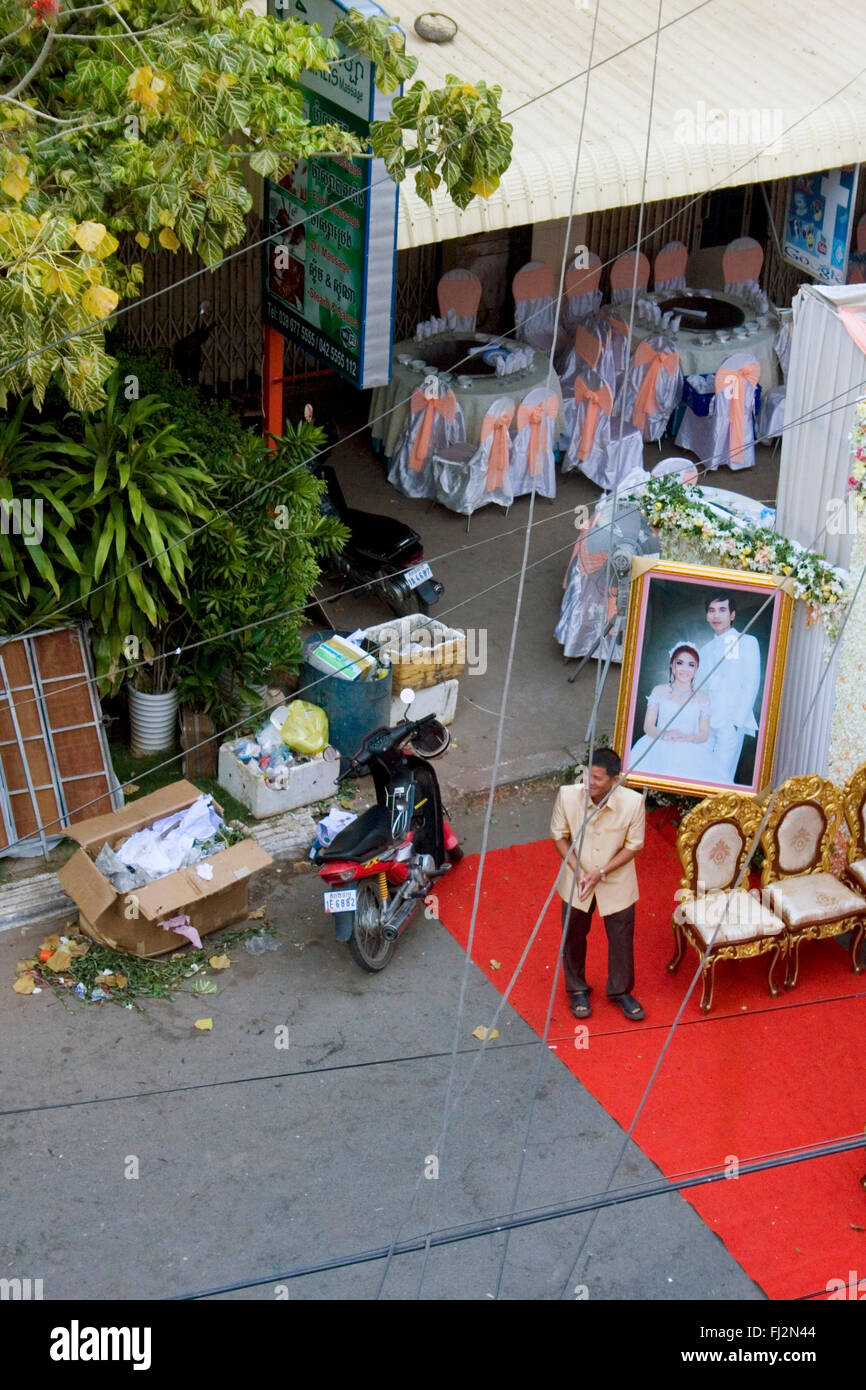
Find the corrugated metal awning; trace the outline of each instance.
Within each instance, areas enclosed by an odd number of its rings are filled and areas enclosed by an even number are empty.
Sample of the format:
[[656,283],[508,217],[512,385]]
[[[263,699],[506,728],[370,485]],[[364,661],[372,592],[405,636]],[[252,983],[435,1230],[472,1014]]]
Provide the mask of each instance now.
[[[713,187],[755,183],[860,161],[866,154],[866,80],[860,73],[866,48],[866,7],[854,0],[817,7],[813,0],[715,0],[696,8],[691,0],[664,0],[645,195],[647,202],[701,193]],[[503,87],[502,107],[514,128],[514,158],[498,190],[488,201],[478,198],[462,213],[439,191],[431,209],[415,194],[411,178],[401,187],[398,241],[400,249],[479,232],[568,216],[586,77],[593,21],[595,0],[548,0],[534,7],[523,0],[447,0],[444,9],[460,26],[455,40],[442,45],[426,42],[414,33],[414,19],[430,7],[422,0],[406,0],[398,8],[409,51],[419,58],[418,78],[438,87],[449,73]],[[606,0],[600,7],[574,211],[581,214],[641,202],[658,6],[655,0]]]

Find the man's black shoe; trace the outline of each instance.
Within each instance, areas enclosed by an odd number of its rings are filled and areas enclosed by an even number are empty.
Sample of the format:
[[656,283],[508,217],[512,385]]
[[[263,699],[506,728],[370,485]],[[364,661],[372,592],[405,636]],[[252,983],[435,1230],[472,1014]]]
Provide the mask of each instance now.
[[620,1007],[627,1018],[632,1021],[639,1021],[645,1018],[645,1011],[636,999],[628,993],[624,995],[610,998],[610,1002],[614,1003]]
[[570,1008],[572,1015],[577,1018],[586,1018],[590,1016],[592,1011],[588,996],[592,991],[590,987],[586,991],[578,992],[569,996]]

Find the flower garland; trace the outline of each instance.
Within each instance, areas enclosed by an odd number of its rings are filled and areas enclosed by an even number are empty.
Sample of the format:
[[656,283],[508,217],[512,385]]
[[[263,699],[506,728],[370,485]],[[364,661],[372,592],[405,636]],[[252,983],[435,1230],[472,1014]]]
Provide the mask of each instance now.
[[[732,519],[720,517],[703,498],[699,488],[685,486],[669,478],[650,479],[639,495],[641,510],[652,527],[696,543],[702,553],[716,557],[722,567],[762,573],[790,576],[793,580],[795,597],[808,604],[808,622],[823,621],[828,638],[832,639],[838,631],[850,601],[847,572],[830,564],[824,557],[764,527],[744,527]],[[861,402],[857,409],[864,440],[862,461],[858,458],[853,471],[862,466],[863,500],[857,504],[866,507],[866,402]]]
[[855,506],[858,511],[866,511],[866,398],[855,405],[855,423],[849,435],[853,457],[851,472],[849,479],[849,492],[853,493]]

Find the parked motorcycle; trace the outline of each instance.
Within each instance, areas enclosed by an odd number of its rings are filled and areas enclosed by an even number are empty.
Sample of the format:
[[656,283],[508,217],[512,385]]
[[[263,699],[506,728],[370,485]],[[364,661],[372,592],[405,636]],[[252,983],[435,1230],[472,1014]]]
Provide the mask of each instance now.
[[[314,861],[327,888],[324,894],[325,911],[334,916],[337,941],[347,941],[355,961],[367,972],[380,972],[391,960],[397,940],[436,881],[464,856],[456,836],[444,816],[437,777],[428,760],[445,752],[451,740],[448,731],[432,714],[413,722],[407,717],[393,728],[381,727],[368,734],[340,772],[338,783],[372,774],[378,802],[337,835],[329,845],[316,851]],[[414,698],[413,691],[402,691],[401,698],[408,707]]]
[[434,578],[431,566],[425,562],[422,538],[412,527],[394,518],[362,511],[348,507],[334,469],[329,465],[314,459],[310,466],[315,475],[326,482],[327,491],[322,500],[322,512],[337,517],[350,531],[350,537],[342,552],[332,562],[336,571],[360,592],[371,592],[381,597],[398,617],[419,612],[425,615],[444,593],[444,586]]

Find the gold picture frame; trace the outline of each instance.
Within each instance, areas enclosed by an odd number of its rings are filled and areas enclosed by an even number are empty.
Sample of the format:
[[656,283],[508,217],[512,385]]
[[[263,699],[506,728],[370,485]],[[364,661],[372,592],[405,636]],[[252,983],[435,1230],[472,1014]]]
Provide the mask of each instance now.
[[613,744],[622,761],[628,784],[689,795],[719,794],[728,791],[756,795],[768,782],[772,772],[793,605],[792,583],[781,576],[644,558],[634,560]]

